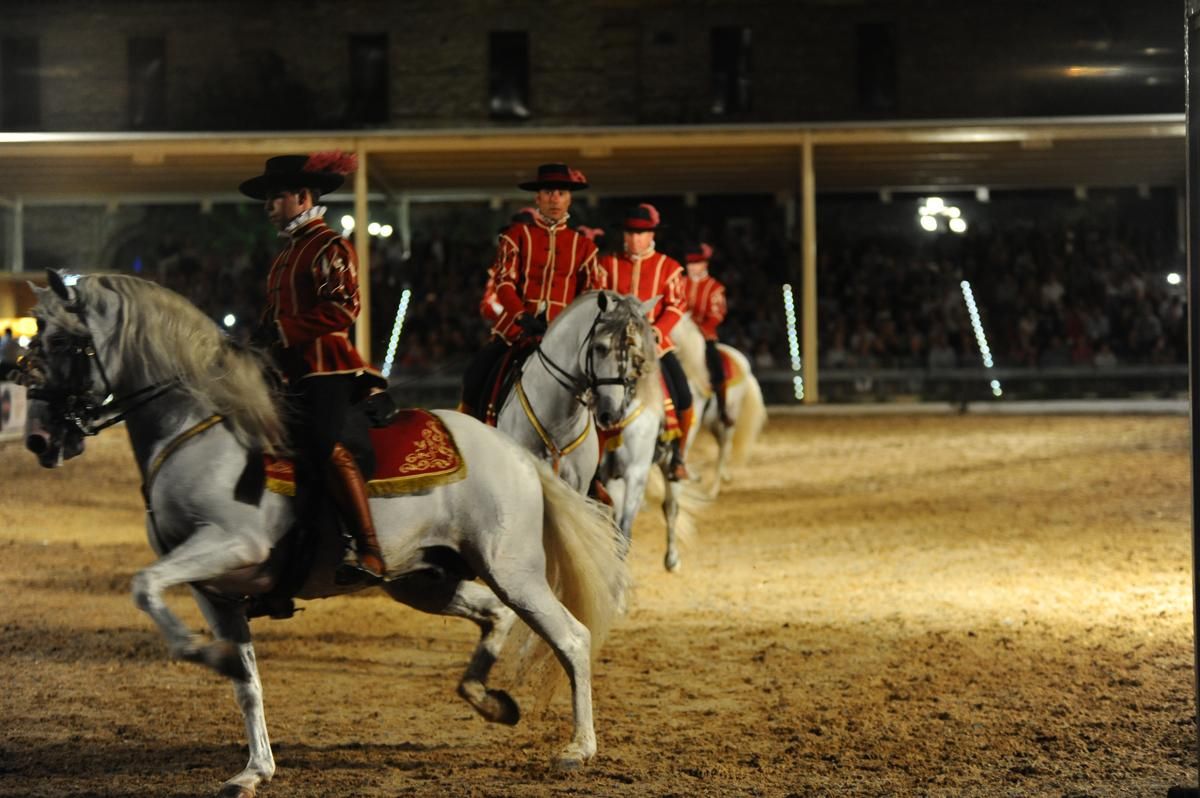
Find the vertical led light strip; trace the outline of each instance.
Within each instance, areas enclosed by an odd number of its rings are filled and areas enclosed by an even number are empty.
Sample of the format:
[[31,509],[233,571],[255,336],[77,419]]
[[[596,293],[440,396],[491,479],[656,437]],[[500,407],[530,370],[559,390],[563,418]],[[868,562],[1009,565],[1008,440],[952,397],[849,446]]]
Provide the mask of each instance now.
[[405,289],[402,293],[396,315],[386,355],[382,366],[381,373],[385,378],[390,376],[397,347],[411,295],[411,289]]
[[[969,281],[963,280],[960,284],[964,300],[972,325],[983,364],[988,369],[993,369],[994,363]],[[996,379],[991,379],[990,384],[994,396],[998,397],[1002,395],[1001,383]]]
[[798,400],[804,400],[804,386],[801,372],[802,364],[799,343],[796,328],[796,316],[792,288],[790,284],[784,284],[782,288],[790,361],[793,374],[794,397]]

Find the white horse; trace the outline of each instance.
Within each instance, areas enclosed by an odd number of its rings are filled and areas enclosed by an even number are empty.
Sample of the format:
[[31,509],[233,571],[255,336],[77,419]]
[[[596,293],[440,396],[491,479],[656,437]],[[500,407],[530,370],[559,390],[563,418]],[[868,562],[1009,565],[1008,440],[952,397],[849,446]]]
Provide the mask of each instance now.
[[[67,444],[78,454],[80,436],[123,418],[145,483],[148,537],[159,559],[133,577],[133,600],[158,624],[173,657],[203,664],[231,678],[248,737],[249,759],[246,768],[223,784],[221,797],[250,798],[276,771],[264,718],[261,687],[245,609],[245,598],[270,590],[278,577],[275,555],[286,547],[294,520],[291,499],[262,489],[261,452],[280,449],[284,430],[257,356],[230,343],[210,320],[176,294],[134,277],[89,275],[70,289],[52,272],[51,289],[38,291],[38,334],[22,375],[33,396],[26,442],[44,467],[58,465]],[[467,466],[462,480],[395,498],[372,498],[371,505],[388,569],[383,587],[395,599],[427,612],[468,618],[480,626],[481,639],[459,685],[459,693],[489,721],[516,722],[516,705],[503,691],[489,690],[485,682],[515,613],[550,645],[571,680],[574,734],[555,760],[561,768],[578,768],[596,752],[591,689],[591,660],[623,601],[628,579],[618,534],[605,508],[572,491],[547,468],[501,433],[462,414],[438,412]],[[327,536],[298,597],[318,599],[355,589],[336,585],[332,576],[342,556],[340,541]],[[188,583],[216,639],[212,643],[195,637],[163,601],[165,589]]]
[[541,342],[523,364],[514,386],[497,415],[497,427],[554,468],[561,478],[578,491],[586,494],[595,476],[599,459],[597,424],[609,428],[624,416],[637,383],[646,375],[658,373],[652,330],[645,316],[649,308],[635,298],[608,291],[589,291],[578,296],[549,326]]
[[716,499],[723,483],[730,480],[729,466],[745,464],[767,420],[761,387],[754,376],[748,359],[734,347],[718,343],[718,350],[731,360],[733,373],[726,386],[726,412],[733,424],[728,427],[721,422],[717,402],[704,356],[704,340],[701,332],[688,315],[677,324],[671,336],[677,344],[681,362],[690,384],[697,409],[696,422],[689,432],[688,448],[691,449],[700,430],[708,430],[717,441],[718,455],[707,497]]

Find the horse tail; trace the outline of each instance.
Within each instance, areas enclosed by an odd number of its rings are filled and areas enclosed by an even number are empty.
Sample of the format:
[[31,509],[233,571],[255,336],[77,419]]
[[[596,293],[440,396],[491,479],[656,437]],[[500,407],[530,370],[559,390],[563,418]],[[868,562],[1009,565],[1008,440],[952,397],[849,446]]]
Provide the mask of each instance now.
[[743,383],[744,393],[738,412],[733,432],[731,459],[732,464],[741,465],[745,463],[765,424],[767,417],[765,405],[760,385],[747,366],[745,370]]
[[544,502],[543,542],[547,563],[547,579],[564,606],[591,632],[593,659],[623,607],[630,580],[628,565],[624,559],[622,538],[609,508],[574,491],[545,465],[539,462],[538,469]]

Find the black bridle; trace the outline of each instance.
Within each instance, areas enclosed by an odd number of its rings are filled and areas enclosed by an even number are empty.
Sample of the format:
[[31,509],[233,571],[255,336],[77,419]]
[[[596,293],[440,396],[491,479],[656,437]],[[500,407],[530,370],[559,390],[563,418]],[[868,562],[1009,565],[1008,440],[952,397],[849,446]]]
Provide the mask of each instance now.
[[593,343],[598,325],[603,314],[603,309],[596,314],[575,358],[577,363],[580,359],[580,353],[586,352],[583,358],[583,377],[576,377],[551,359],[543,350],[540,341],[535,350],[537,357],[555,381],[567,390],[582,405],[592,410],[596,393],[599,388],[608,385],[621,385],[624,389],[622,411],[627,406],[631,390],[635,387],[639,376],[630,366],[630,344],[627,336],[617,336],[621,340],[616,346],[618,358],[618,373],[623,376],[611,377],[599,377],[596,372]]
[[[43,332],[40,328],[19,364],[16,381],[25,386],[30,399],[46,402],[52,419],[81,435],[93,436],[123,420],[131,413],[175,388],[179,383],[177,377],[149,385],[116,398],[102,361],[98,356],[93,337],[90,333],[56,333],[43,343]],[[68,358],[66,379],[53,385],[50,378],[50,356],[64,356]],[[86,316],[81,304],[76,302],[63,304],[67,310],[77,316],[87,330]],[[93,389],[92,368],[98,372],[103,385],[102,395]]]

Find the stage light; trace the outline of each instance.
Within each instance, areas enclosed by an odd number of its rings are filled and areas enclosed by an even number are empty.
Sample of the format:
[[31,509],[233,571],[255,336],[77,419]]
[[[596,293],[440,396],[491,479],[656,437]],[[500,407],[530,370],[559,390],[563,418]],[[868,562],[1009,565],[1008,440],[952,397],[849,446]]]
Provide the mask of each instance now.
[[931,215],[923,215],[920,220],[920,224],[922,228],[929,232],[936,232],[938,225],[936,218]]
[[394,231],[392,226],[388,224],[384,224],[380,226],[379,235],[384,238],[389,237],[393,234]]
[[943,198],[938,197],[930,197],[925,200],[925,207],[928,208],[931,213],[941,213],[945,206]]
[[948,223],[949,229],[956,234],[961,234],[965,232],[967,228],[966,222],[960,218],[951,218]]
[[1174,272],[1167,274],[1166,281],[1171,285],[1178,285],[1182,282],[1182,278],[1180,274]]
[[353,216],[349,215],[345,215],[341,217],[341,224],[343,229],[347,231],[352,231],[355,227],[355,220]]
[[382,375],[386,378],[390,376],[398,344],[411,295],[411,289],[404,289],[401,295],[386,355],[381,370]]
[[223,318],[223,323],[226,328],[232,328],[236,324],[237,320],[233,313],[227,313]]
[[376,236],[379,234],[380,229],[381,225],[376,222],[372,222],[368,224],[367,230],[369,235]]
[[[963,280],[960,286],[966,306],[976,338],[984,368],[991,369],[995,366],[987,341],[976,302],[969,281]],[[1000,381],[993,378],[990,383],[994,396],[999,397],[1002,393]]]
[[799,343],[796,328],[796,316],[792,288],[790,284],[784,284],[782,288],[790,363],[793,373],[793,383],[794,395],[797,400],[802,400],[804,396],[804,390],[803,377],[801,372],[802,366]]

